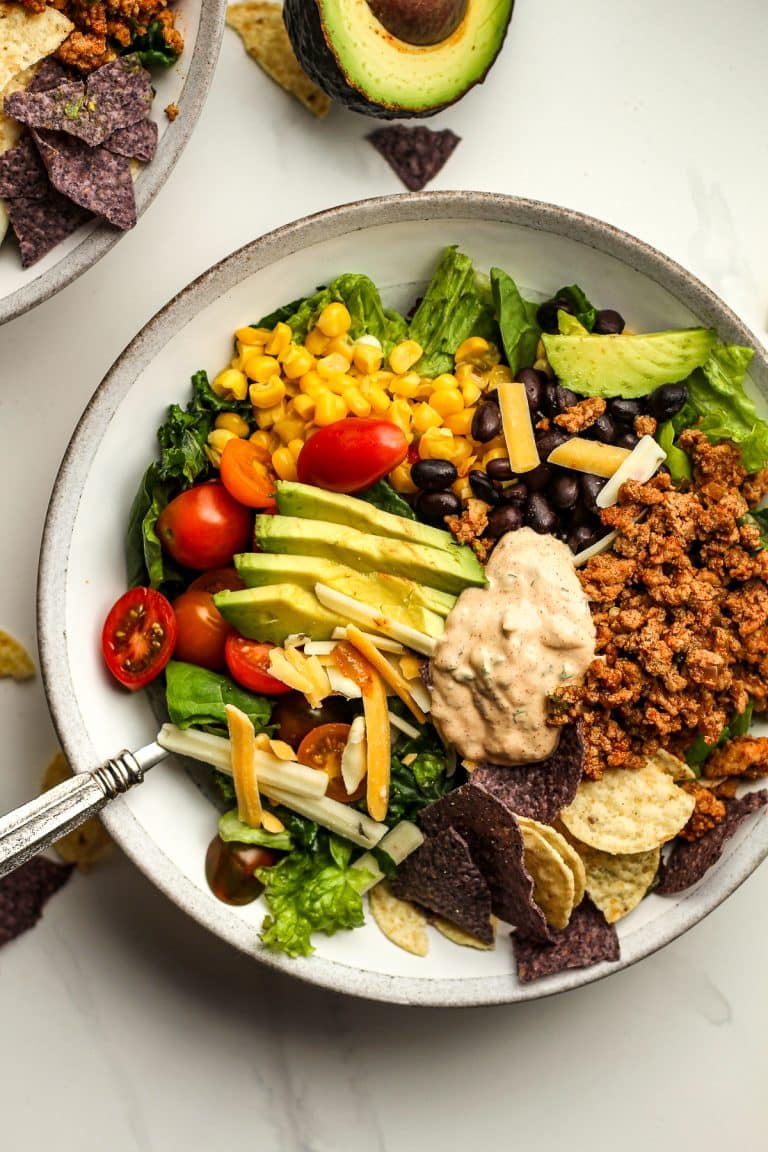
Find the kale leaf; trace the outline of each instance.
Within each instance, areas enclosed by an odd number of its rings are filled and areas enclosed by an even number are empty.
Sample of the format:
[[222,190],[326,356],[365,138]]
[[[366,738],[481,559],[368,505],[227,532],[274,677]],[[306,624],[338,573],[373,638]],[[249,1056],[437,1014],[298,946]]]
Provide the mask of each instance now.
[[128,45],[122,50],[122,54],[135,53],[146,68],[150,68],[154,65],[169,67],[178,59],[178,52],[166,42],[163,26],[159,21],[153,20],[143,34],[134,33]]
[[356,498],[363,500],[379,509],[408,519],[415,520],[416,516],[412,508],[395,490],[387,481],[381,480],[366,490],[355,493]]

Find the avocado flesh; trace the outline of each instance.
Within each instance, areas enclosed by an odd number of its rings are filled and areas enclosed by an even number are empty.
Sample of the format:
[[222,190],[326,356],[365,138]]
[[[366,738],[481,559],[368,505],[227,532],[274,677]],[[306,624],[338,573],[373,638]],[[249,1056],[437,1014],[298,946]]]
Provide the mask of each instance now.
[[312,592],[295,584],[281,583],[262,587],[220,592],[214,596],[214,602],[221,615],[244,636],[256,640],[281,645],[290,634],[304,634],[315,640],[330,639],[335,628],[345,626],[348,622],[323,607]]
[[449,532],[381,510],[363,500],[344,494],[331,492],[313,486],[287,481],[276,481],[276,500],[279,512],[284,515],[326,521],[389,538],[402,540],[450,551],[460,547]]
[[361,572],[390,573],[445,592],[457,594],[468,586],[483,587],[486,581],[483,571],[471,550],[457,547],[453,552],[443,551],[414,543],[375,536],[339,524],[279,515],[256,515],[254,527],[254,541],[264,552],[314,556],[337,561]]
[[431,115],[462,97],[471,86],[482,81],[502,46],[515,0],[468,0],[463,20],[447,39],[432,45],[413,45],[397,38],[378,20],[367,3],[356,0],[284,0],[283,12],[285,24],[301,66],[330,97],[358,112],[383,118],[402,118]]
[[434,637],[442,635],[444,630],[443,620],[455,602],[455,597],[435,589],[428,589],[412,581],[384,574],[358,572],[346,566],[324,558],[291,554],[248,553],[235,556],[236,570],[248,588],[272,584],[293,583],[312,591],[316,583],[322,583],[400,622]]
[[715,330],[698,328],[644,334],[618,335],[542,335],[549,363],[562,384],[579,394],[588,396],[633,398],[643,396],[663,385],[683,380],[706,361],[717,340]]

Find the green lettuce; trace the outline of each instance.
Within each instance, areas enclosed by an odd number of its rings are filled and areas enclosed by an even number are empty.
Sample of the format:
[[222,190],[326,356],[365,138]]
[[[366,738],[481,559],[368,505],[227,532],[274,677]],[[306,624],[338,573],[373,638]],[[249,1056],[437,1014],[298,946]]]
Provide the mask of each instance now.
[[166,43],[163,25],[157,20],[153,20],[143,34],[134,33],[128,45],[121,50],[121,54],[136,53],[144,67],[149,68],[156,66],[170,67],[178,58],[178,52]]
[[419,305],[411,321],[408,335],[422,347],[423,355],[414,370],[425,376],[434,377],[454,369],[454,352],[465,339],[473,334],[495,340],[499,337],[493,313],[493,301],[486,281],[476,275],[472,261],[454,246],[446,249]]
[[294,343],[303,343],[310,329],[323,309],[332,302],[343,302],[351,315],[350,335],[353,340],[365,335],[373,335],[380,341],[386,355],[398,342],[404,339],[407,333],[407,322],[396,310],[384,308],[377,288],[366,275],[347,273],[337,277],[327,286],[318,289],[313,295],[294,302],[263,318],[255,327],[273,327],[279,320],[291,326]]
[[536,305],[523,299],[514,281],[509,275],[499,268],[491,268],[490,280],[495,312],[507,361],[513,375],[522,368],[532,365],[536,358],[536,350],[541,331],[536,320]]
[[747,735],[751,726],[753,711],[753,702],[749,701],[744,713],[734,713],[731,719],[721,732],[717,740],[713,743],[707,743],[700,734],[686,752],[686,763],[693,769],[697,776],[701,776],[703,767],[712,752],[730,740]]
[[227,724],[225,708],[227,704],[235,705],[249,717],[257,732],[267,730],[271,716],[271,704],[269,700],[241,689],[229,678],[196,665],[172,660],[166,667],[166,704],[171,721],[180,728],[197,727],[226,729]]
[[255,876],[266,886],[264,896],[270,911],[263,923],[260,938],[267,948],[293,957],[310,955],[314,950],[310,937],[315,930],[330,935],[340,930],[358,927],[364,923],[362,893],[373,878],[370,872],[350,865],[354,845],[333,835],[322,834],[314,850],[293,852],[273,867],[258,869]]
[[223,814],[219,820],[218,830],[220,838],[226,842],[235,842],[261,846],[273,849],[277,851],[290,851],[294,846],[290,832],[286,830],[278,833],[270,832],[261,827],[255,828],[239,820],[237,810],[232,810]]
[[[404,819],[413,819],[422,808],[443,796],[456,785],[456,779],[448,774],[448,763],[444,749],[432,726],[428,725],[423,729],[418,737],[399,742],[391,756],[390,767],[390,789],[387,813],[387,822],[392,825]],[[399,711],[399,702],[390,701],[389,708]],[[415,752],[416,758],[409,765],[403,761]]]
[[669,469],[672,480],[677,484],[690,482],[692,475],[691,465],[686,453],[674,443],[675,432],[672,420],[662,423],[657,430],[656,439],[661,448],[666,452],[666,464]]
[[762,549],[768,550],[768,508],[765,509],[753,510],[744,517],[744,522],[755,524],[760,532],[760,544]]
[[553,298],[558,301],[567,301],[573,309],[573,314],[580,324],[590,332],[594,329],[597,314],[597,310],[580,287],[576,284],[558,289]]
[[366,501],[378,509],[412,520],[416,519],[415,513],[409,504],[395,490],[387,481],[381,480],[366,490],[355,493],[356,498]]

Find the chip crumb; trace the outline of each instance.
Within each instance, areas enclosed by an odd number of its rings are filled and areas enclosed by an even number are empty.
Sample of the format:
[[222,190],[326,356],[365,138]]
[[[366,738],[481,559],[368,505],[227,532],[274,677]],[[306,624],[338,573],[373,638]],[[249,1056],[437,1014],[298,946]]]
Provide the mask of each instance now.
[[491,930],[494,937],[489,941],[485,939],[481,939],[450,921],[440,916],[430,917],[430,924],[446,938],[457,945],[474,948],[478,950],[491,951],[495,949],[496,945],[495,935],[497,922],[494,916],[490,917]]
[[174,122],[177,118],[180,111],[178,106],[175,102],[171,102],[165,107],[164,111],[167,118],[170,122]]
[[0,630],[0,678],[9,677],[19,681],[30,679],[35,676],[36,671],[35,666],[29,654],[22,644],[5,631]]
[[369,904],[373,918],[384,935],[394,944],[413,955],[424,957],[428,954],[429,943],[426,931],[427,918],[423,911],[410,902],[395,896],[386,880],[382,880],[369,891]]
[[404,185],[411,191],[420,191],[439,173],[462,138],[447,129],[436,131],[423,126],[410,126],[394,124],[374,130],[366,138],[388,163]]
[[36,856],[0,880],[0,946],[9,942],[34,926],[40,918],[47,901],[69,880],[73,866],[60,864],[41,856]]
[[304,72],[296,58],[283,21],[282,8],[280,4],[250,1],[231,5],[227,9],[226,21],[240,36],[248,53],[271,79],[287,92],[295,97],[317,118],[322,118],[329,112],[331,100]]
[[[92,866],[112,851],[114,843],[99,819],[95,817],[86,821],[54,843],[53,848],[57,854],[65,863],[77,866],[80,872],[89,872]],[[54,756],[47,768],[42,781],[41,792],[49,790],[72,776],[72,772],[68,762],[60,750]]]

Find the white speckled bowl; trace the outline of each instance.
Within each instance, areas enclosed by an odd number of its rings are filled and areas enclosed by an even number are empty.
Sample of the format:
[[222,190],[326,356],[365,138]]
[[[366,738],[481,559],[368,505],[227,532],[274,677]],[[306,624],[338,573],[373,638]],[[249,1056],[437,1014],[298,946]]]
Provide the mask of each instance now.
[[[134,184],[139,219],[171,172],[196,125],[213,77],[222,39],[227,0],[177,0],[177,26],[185,36],[185,50],[173,66],[167,69],[153,69],[152,80],[156,93],[151,114],[159,129],[158,147],[152,161],[141,168]],[[22,269],[17,246],[9,233],[0,247],[0,325],[24,313],[65,287],[99,260],[125,233],[105,223],[89,222],[59,244],[45,257],[28,269]],[[172,124],[163,111],[172,101],[179,106],[180,114]]]
[[[200,367],[214,373],[229,360],[232,330],[346,270],[369,273],[390,303],[406,306],[429,276],[442,246],[456,243],[484,269],[495,263],[509,270],[524,290],[543,295],[575,280],[601,305],[617,307],[635,328],[649,330],[700,323],[716,327],[723,339],[756,347],[751,374],[753,390],[768,398],[768,359],[752,335],[712,293],[682,269],[637,240],[595,220],[553,206],[496,195],[461,192],[388,197],[340,207],[284,227],[234,253],[180,293],[133,340],[94,395],[68,448],[51,500],[42,547],[39,581],[39,636],[46,691],[64,750],[73,765],[86,770],[125,747],[137,748],[153,739],[157,727],[147,699],[118,691],[103,668],[99,650],[100,627],[107,610],[125,586],[123,535],[130,502],[155,445],[154,435],[169,403],[186,399],[188,377]],[[434,933],[428,959],[417,959],[391,945],[373,925],[328,939],[319,936],[316,955],[295,962],[266,952],[258,944],[261,904],[235,909],[217,902],[206,887],[203,855],[215,828],[215,812],[171,759],[155,769],[147,782],[110,806],[105,816],[108,828],[127,853],[170,898],[221,937],[262,961],[313,983],[359,996],[423,1005],[472,1005],[533,999],[576,987],[637,961],[680,935],[724,900],[768,854],[768,815],[752,819],[729,843],[721,861],[700,884],[675,900],[652,896],[620,924],[622,960],[520,986],[515,979],[511,945],[502,933],[492,954],[457,947]]]

